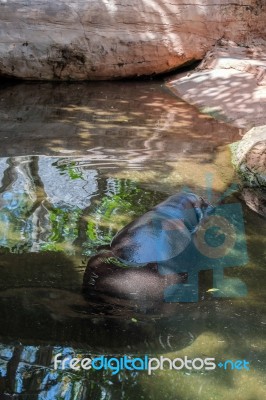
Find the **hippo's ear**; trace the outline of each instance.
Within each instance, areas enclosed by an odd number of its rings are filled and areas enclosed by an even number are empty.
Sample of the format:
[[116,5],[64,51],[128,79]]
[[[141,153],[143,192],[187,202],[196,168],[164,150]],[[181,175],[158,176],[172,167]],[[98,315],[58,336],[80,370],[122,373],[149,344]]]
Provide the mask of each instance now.
[[152,217],[142,225],[138,220],[136,224],[133,223],[126,227],[116,235],[111,245],[112,252],[118,257],[130,265],[131,264],[135,266],[152,262],[159,262],[168,260],[178,255],[187,247],[191,240],[191,234],[180,219],[176,219],[178,220],[161,218],[157,215]]
[[201,221],[204,216],[204,214],[201,208],[202,207],[194,207],[195,212],[197,217],[198,223]]

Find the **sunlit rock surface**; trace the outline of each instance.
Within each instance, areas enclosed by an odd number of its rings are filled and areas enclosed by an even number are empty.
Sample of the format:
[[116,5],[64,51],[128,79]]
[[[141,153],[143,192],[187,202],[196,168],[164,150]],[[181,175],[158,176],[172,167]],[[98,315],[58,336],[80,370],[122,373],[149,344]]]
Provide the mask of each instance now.
[[266,74],[266,46],[262,44],[257,46],[253,45],[241,47],[230,41],[221,40],[218,45],[209,52],[199,66],[192,72],[181,74],[170,78],[167,84],[172,91],[189,103],[197,106],[202,111],[218,119],[224,120],[237,127],[246,129],[266,124],[266,82],[265,78]]
[[85,0],[33,1],[0,0],[0,7],[0,74],[6,76],[45,80],[60,79],[67,80],[102,79],[142,75],[165,72],[189,62],[202,59],[215,42],[222,38],[233,40],[238,43],[246,43],[265,34],[265,2],[254,0],[238,1],[222,0],[218,2],[203,0],[188,3],[184,0],[161,1],[135,0],[125,4],[117,0]]

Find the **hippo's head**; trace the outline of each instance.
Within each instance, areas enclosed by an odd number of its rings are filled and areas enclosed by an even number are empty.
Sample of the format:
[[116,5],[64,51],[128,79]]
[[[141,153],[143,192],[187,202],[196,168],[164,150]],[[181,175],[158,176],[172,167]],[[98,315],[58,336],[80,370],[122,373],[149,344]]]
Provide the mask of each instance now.
[[184,221],[183,222],[185,226],[188,230],[191,235],[197,230],[200,223],[203,218],[209,215],[214,211],[214,207],[209,203],[202,197],[193,193],[182,192],[171,196],[163,202],[158,205],[154,209],[156,213],[164,215],[167,221],[176,220]]

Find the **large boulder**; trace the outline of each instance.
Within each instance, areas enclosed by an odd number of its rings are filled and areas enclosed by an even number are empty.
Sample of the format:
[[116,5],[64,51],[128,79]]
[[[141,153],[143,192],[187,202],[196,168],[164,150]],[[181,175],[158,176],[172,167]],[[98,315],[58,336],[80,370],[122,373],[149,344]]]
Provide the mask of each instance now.
[[218,39],[224,38],[240,43],[252,42],[254,38],[265,35],[266,4],[264,0],[254,0],[238,1],[222,0],[215,2],[204,0],[189,3],[185,0],[159,1],[132,0],[126,3],[116,0],[59,0],[55,2],[51,0],[29,0],[25,2],[13,0],[0,0],[0,76],[47,80],[60,79],[67,80],[104,79],[153,74],[165,72],[202,58]]

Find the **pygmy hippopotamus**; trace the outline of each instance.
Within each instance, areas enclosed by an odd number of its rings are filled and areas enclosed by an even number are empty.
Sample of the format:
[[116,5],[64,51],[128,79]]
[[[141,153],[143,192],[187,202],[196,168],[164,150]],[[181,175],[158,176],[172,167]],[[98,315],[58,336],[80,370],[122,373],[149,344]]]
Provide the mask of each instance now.
[[213,211],[213,207],[201,197],[192,193],[180,193],[171,196],[161,203],[120,230],[113,239],[109,247],[101,249],[98,254],[90,258],[83,278],[83,293],[87,296],[96,296],[106,300],[112,298],[117,300],[122,299],[140,301],[163,301],[163,292],[166,287],[178,283],[183,283],[186,279],[186,273],[167,275],[161,275],[158,271],[158,263],[167,265],[167,262],[182,253],[191,241],[202,220]]

